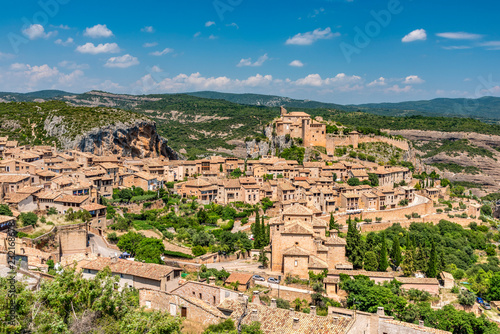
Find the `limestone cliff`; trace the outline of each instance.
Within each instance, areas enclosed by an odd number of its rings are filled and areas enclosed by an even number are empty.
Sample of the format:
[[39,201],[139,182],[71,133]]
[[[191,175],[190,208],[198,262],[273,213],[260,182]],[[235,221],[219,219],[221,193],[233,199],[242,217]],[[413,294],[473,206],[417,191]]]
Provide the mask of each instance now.
[[273,126],[268,126],[264,128],[264,134],[267,140],[262,140],[258,142],[255,140],[247,141],[246,144],[247,157],[254,159],[260,156],[269,155],[276,155],[282,151],[286,148],[290,148],[293,142],[291,139],[287,139],[286,136],[277,136],[273,131]]
[[82,135],[77,136],[74,140],[64,142],[63,144],[65,149],[76,149],[85,152],[93,153],[98,155],[113,154],[124,156],[143,158],[164,156],[172,160],[184,159],[184,157],[168,146],[168,140],[158,135],[155,122],[148,120],[138,120],[129,124],[119,123],[115,125],[111,125],[100,128],[96,128]]

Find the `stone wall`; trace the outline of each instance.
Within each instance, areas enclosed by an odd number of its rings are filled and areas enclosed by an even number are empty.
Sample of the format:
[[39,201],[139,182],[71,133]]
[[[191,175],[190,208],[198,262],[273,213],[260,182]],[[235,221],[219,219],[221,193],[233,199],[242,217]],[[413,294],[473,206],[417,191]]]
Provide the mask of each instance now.
[[87,246],[87,231],[84,229],[79,229],[77,230],[63,230],[59,231],[59,237],[61,253],[62,254],[82,253],[86,252]]

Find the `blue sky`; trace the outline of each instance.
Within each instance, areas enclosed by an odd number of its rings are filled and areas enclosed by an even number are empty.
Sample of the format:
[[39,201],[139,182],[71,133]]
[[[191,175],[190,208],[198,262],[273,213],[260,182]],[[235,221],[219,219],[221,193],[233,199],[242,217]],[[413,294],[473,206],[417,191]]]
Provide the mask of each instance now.
[[78,93],[95,89],[119,93],[147,94],[210,90],[240,93],[246,92],[270,94],[347,104],[454,97],[500,96],[500,21],[498,17],[500,3],[493,1],[467,1],[351,0],[269,1],[256,0],[162,1],[25,0],[5,3],[0,15],[0,90],[23,92],[44,89],[59,89]]

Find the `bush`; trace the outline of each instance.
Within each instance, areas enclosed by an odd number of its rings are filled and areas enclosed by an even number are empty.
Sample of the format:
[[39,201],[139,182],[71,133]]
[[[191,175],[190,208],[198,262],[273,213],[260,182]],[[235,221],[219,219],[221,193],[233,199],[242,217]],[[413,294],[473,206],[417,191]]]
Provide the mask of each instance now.
[[58,213],[56,209],[57,208],[51,207],[47,210],[47,215],[54,215]]
[[466,306],[470,306],[474,305],[475,301],[476,301],[476,297],[474,293],[469,291],[461,291],[459,294],[458,299],[459,303]]
[[166,255],[174,257],[177,257],[190,259],[195,258],[191,255],[180,252],[165,250],[164,253]]
[[19,217],[23,224],[23,226],[28,226],[30,225],[34,227],[37,223],[38,221],[38,217],[35,213],[31,212],[27,212],[29,213],[21,213]]
[[191,248],[193,255],[196,257],[206,254],[207,252],[206,248],[198,245]]
[[116,244],[119,240],[119,238],[115,232],[111,232],[113,233],[109,233],[107,237],[110,242]]

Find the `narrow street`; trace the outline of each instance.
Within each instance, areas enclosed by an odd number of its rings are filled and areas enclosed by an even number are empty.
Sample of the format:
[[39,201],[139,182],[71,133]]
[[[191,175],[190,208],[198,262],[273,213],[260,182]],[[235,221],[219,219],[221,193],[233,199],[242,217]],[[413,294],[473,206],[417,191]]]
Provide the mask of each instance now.
[[107,247],[106,244],[102,238],[102,237],[96,235],[91,233],[88,233],[89,237],[89,244],[93,253],[99,254],[102,256],[106,257],[119,256],[119,251]]

